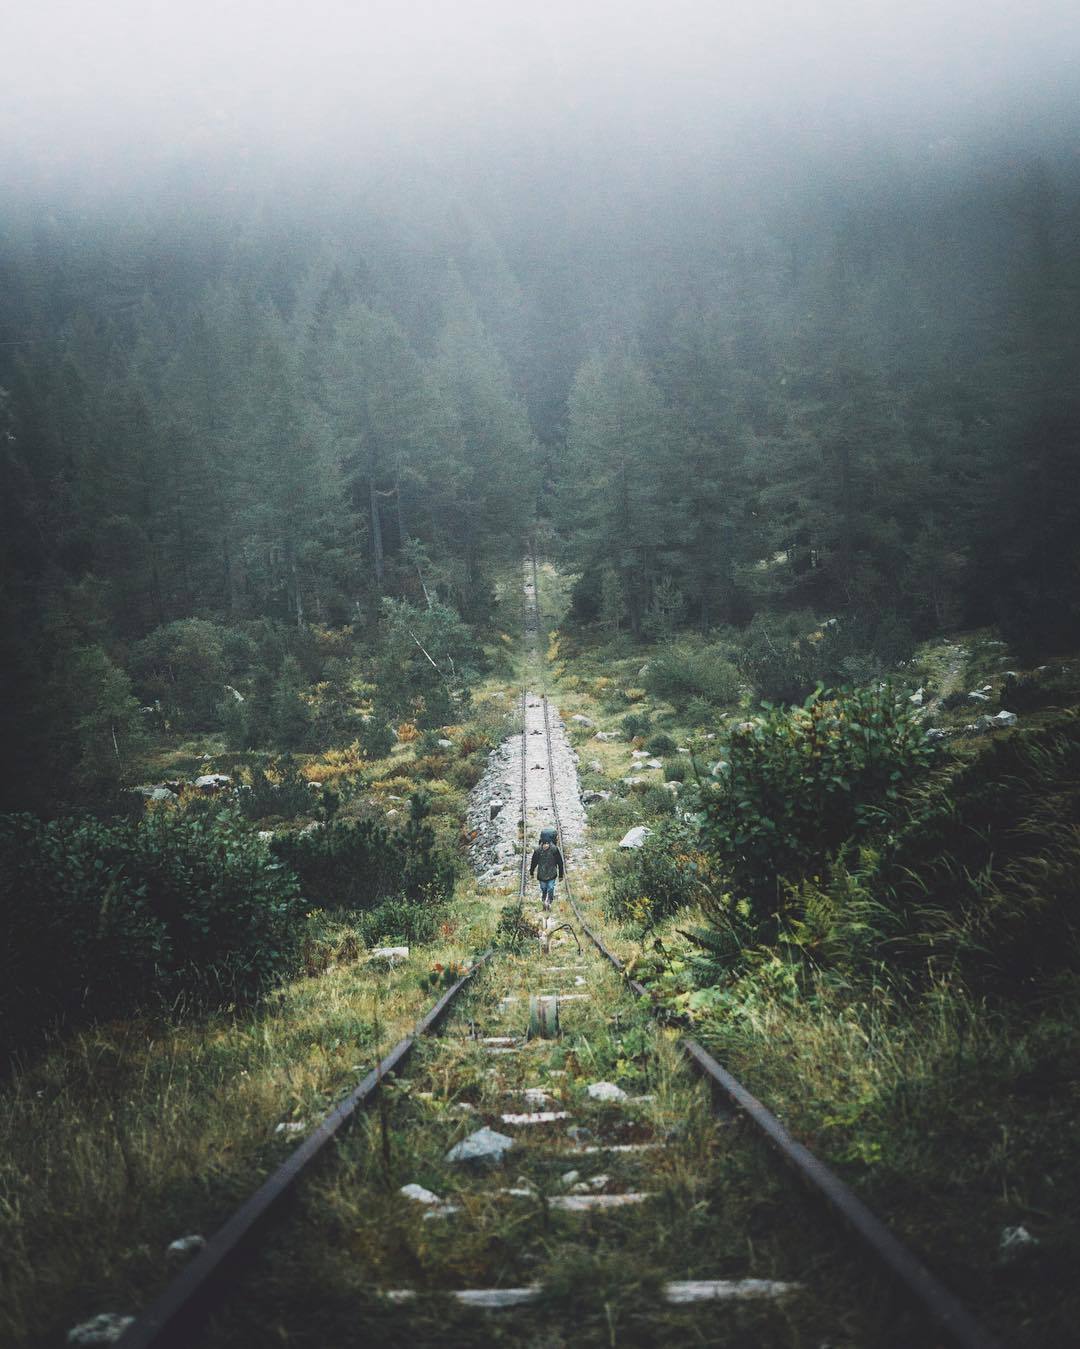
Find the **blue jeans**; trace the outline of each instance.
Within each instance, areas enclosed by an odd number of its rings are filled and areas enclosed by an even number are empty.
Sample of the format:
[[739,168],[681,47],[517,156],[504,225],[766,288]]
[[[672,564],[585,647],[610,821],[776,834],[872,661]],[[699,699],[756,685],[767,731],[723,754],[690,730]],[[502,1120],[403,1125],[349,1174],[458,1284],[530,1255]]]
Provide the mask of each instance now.
[[549,908],[553,901],[556,882],[556,878],[548,880],[539,879],[541,897],[545,908]]

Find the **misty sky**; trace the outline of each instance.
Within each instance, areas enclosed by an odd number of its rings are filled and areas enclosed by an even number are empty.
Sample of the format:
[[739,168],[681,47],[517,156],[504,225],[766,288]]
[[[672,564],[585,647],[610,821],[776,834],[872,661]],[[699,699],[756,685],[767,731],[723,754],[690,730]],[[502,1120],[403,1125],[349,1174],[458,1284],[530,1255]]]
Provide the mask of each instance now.
[[902,4],[871,0],[675,0],[527,0],[309,0],[5,0],[3,7],[4,87],[0,94],[9,150],[54,159],[139,147],[151,152],[224,148],[310,152],[319,146],[375,146],[390,141],[437,145],[448,136],[490,134],[495,137],[596,134],[607,128],[701,140],[754,118],[805,126],[860,118],[873,127],[933,137],[1020,121],[1073,121],[1077,109],[1080,7],[1075,0],[910,0]]

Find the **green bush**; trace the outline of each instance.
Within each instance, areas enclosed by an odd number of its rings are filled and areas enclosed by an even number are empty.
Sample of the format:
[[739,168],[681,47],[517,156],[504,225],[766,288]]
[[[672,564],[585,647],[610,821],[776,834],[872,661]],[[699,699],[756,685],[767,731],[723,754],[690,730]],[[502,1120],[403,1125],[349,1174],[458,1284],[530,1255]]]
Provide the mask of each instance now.
[[654,697],[665,699],[681,709],[692,699],[699,697],[711,707],[736,702],[741,693],[739,672],[728,658],[726,649],[715,645],[696,647],[684,642],[663,647],[650,661],[644,680],[645,686]]
[[677,747],[673,738],[665,733],[659,733],[652,736],[646,743],[646,748],[651,755],[658,757],[673,754]]
[[302,911],[295,879],[274,861],[265,845],[234,810],[209,809],[155,812],[134,823],[62,819],[45,823],[26,816],[0,816],[0,886],[6,898],[0,916],[0,1020],[7,1045],[25,1044],[50,1025],[126,1014],[137,1008],[186,998],[209,1003],[250,998],[294,968]]
[[273,763],[272,768],[278,781],[272,783],[265,770],[257,765],[252,768],[250,787],[241,789],[238,799],[243,812],[250,820],[260,820],[273,817],[292,819],[298,816],[309,816],[315,813],[316,798],[291,756],[287,755]]
[[635,711],[624,716],[621,721],[621,728],[629,740],[641,736],[646,736],[649,732],[651,725],[649,714]]
[[664,759],[664,780],[672,782],[685,782],[688,772],[688,756],[674,756]]
[[711,878],[708,859],[702,852],[696,830],[684,822],[669,821],[660,825],[646,841],[642,848],[618,853],[612,858],[607,900],[610,912],[619,919],[637,922],[648,928],[686,906],[698,903],[711,892]]
[[774,709],[732,733],[722,755],[730,765],[723,775],[700,784],[704,844],[724,865],[737,898],[748,898],[759,918],[780,912],[787,888],[822,868],[843,844],[864,837],[897,806],[902,788],[926,770],[935,754],[915,713],[888,687],[811,696],[803,707],[786,711]]
[[411,797],[410,818],[402,829],[394,829],[376,820],[337,821],[317,830],[276,837],[271,845],[278,860],[298,877],[306,901],[325,909],[372,910],[389,898],[436,906],[448,899],[454,887],[453,867],[437,848],[433,831],[425,821],[429,808],[420,796]]

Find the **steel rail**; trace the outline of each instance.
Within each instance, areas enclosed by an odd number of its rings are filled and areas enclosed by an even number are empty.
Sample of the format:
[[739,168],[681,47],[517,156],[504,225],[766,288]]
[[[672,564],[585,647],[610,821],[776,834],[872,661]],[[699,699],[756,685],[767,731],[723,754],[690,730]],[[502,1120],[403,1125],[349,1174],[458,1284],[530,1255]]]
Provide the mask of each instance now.
[[120,1349],[145,1349],[169,1345],[188,1344],[193,1325],[208,1314],[222,1290],[222,1282],[252,1250],[269,1223],[278,1218],[295,1195],[298,1184],[324,1158],[332,1144],[340,1139],[362,1108],[371,1101],[386,1078],[404,1065],[418,1041],[440,1025],[457,996],[493,954],[489,949],[437,1001],[407,1036],[400,1040],[352,1092],[326,1115],[318,1126],[212,1236],[205,1247],[116,1341]]
[[[696,1069],[743,1111],[800,1177],[827,1202],[924,1313],[959,1349],[1001,1349],[1001,1342],[982,1327],[958,1298],[924,1265],[835,1173],[804,1145],[795,1140],[783,1124],[698,1042],[686,1036],[679,1044]],[[597,949],[624,978],[629,989],[638,997],[649,997],[649,991],[639,982],[626,975],[626,965],[589,926],[574,897],[568,878],[564,878],[567,897],[579,925]],[[541,656],[540,677],[549,764],[549,783],[560,847],[566,859],[556,800],[546,682]],[[539,610],[536,555],[531,558],[539,625]]]

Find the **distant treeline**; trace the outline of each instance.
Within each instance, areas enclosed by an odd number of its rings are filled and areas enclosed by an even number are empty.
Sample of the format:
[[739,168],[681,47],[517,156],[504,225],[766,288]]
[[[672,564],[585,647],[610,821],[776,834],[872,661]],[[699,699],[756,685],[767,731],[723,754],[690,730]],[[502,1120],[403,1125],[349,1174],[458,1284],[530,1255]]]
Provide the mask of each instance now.
[[[7,804],[34,804],[33,782],[62,783],[80,760],[120,759],[133,708],[185,680],[183,652],[210,640],[203,721],[221,704],[230,678],[246,679],[266,725],[237,739],[273,741],[267,707],[288,722],[290,690],[316,682],[355,705],[346,685],[400,656],[425,664],[410,615],[435,615],[447,631],[489,618],[494,568],[517,552],[536,515],[577,572],[577,616],[637,635],[738,625],[784,610],[837,618],[868,648],[959,625],[997,621],[1021,647],[1064,647],[1077,635],[1080,430],[1076,296],[1080,281],[1077,172],[1033,160],[994,169],[928,161],[738,203],[719,182],[681,193],[669,175],[654,199],[612,212],[610,194],[582,182],[459,189],[437,180],[414,196],[252,192],[185,204],[184,187],[167,179],[143,202],[83,197],[41,208],[41,188],[11,193],[0,223],[0,659],[9,688],[0,705]],[[306,657],[310,633],[349,629],[340,668]],[[457,678],[450,649],[429,693]]]

